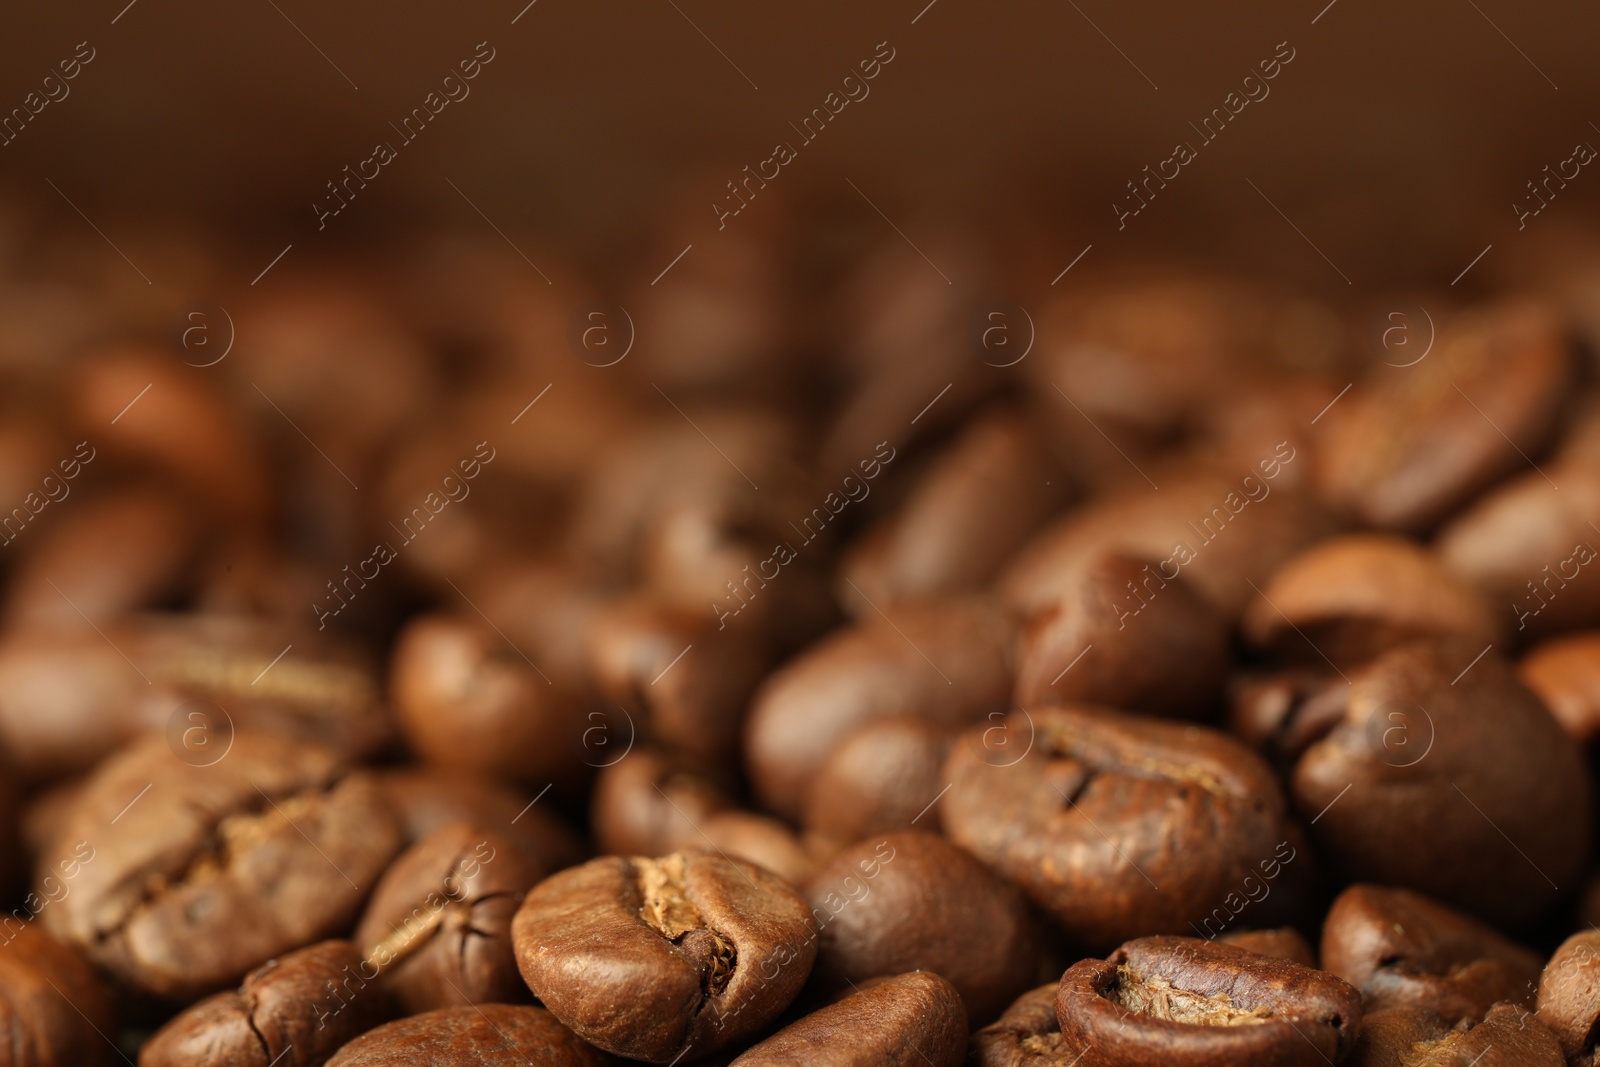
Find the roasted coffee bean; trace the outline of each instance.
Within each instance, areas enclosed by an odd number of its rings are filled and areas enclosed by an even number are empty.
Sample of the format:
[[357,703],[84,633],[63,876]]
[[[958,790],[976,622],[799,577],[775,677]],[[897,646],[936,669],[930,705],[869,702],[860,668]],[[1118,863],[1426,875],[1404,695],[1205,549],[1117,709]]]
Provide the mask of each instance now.
[[1069,1051],[1064,1043],[1056,1010],[1057,981],[1028,991],[1013,1002],[997,1020],[972,1034],[969,1061],[972,1067],[1061,1067],[1072,1062],[1077,1053]]
[[1009,657],[1011,627],[991,604],[976,601],[900,607],[886,618],[875,617],[833,633],[772,674],[755,697],[746,727],[746,760],[755,794],[778,816],[798,817],[807,785],[835,746],[859,726],[877,719],[913,715],[935,723],[959,727],[1007,704],[1013,687]]
[[1343,892],[1330,908],[1323,932],[1321,954],[1323,968],[1358,987],[1367,1006],[1375,1008],[1416,1006],[1434,1011],[1448,1022],[1477,1018],[1502,999],[1533,1006],[1533,989],[1539,973],[1539,957],[1485,925],[1408,890],[1356,884]]
[[938,835],[913,831],[866,839],[834,857],[805,884],[804,890],[821,935],[816,968],[818,979],[831,986],[851,985],[869,978],[915,970],[929,970],[949,980],[962,997],[968,1019],[981,1024],[990,1020],[1037,979],[1038,940],[1020,891],[985,868],[976,858]]
[[428,761],[467,773],[489,773],[542,788],[553,781],[572,787],[587,769],[567,744],[581,713],[578,705],[489,625],[463,617],[435,615],[415,617],[398,636],[391,662],[391,687],[401,730],[412,747]]
[[544,671],[556,686],[570,692],[587,693],[593,686],[589,662],[590,631],[612,594],[555,555],[500,562],[480,569],[459,583],[474,604]]
[[348,1043],[328,1062],[328,1067],[612,1067],[613,1060],[580,1039],[542,1008],[518,1005],[484,1004],[479,1006],[441,1009],[387,1023]]
[[1016,699],[1024,708],[1046,703],[1099,704],[1153,715],[1199,717],[1211,712],[1223,691],[1228,659],[1228,627],[1215,608],[1197,597],[1175,566],[1170,576],[1156,564],[1110,553],[1071,575],[1076,584],[1064,585],[1056,602],[1038,607],[1026,623],[1019,641]]
[[[831,849],[825,844],[813,846],[799,837],[779,820],[752,812],[729,810],[713,814],[700,827],[701,840],[698,847],[709,848],[731,858],[742,859],[767,869],[793,885],[801,885],[814,871],[820,858]],[[695,847],[691,841],[682,847]]]
[[750,1048],[731,1063],[729,1067],[919,1067],[960,1067],[965,1061],[968,1026],[961,999],[950,983],[932,972],[912,972],[890,978],[807,1015]]
[[1332,523],[1321,506],[1306,493],[1279,486],[1273,481],[1292,463],[1305,462],[1286,441],[1243,470],[1183,472],[1162,476],[1159,493],[1144,484],[1086,502],[1043,530],[1006,566],[997,583],[1004,603],[1025,618],[1049,610],[1085,584],[1079,571],[1095,565],[1107,552],[1153,563],[1152,570],[1164,577],[1180,573],[1192,592],[1214,607],[1230,625],[1255,594],[1252,583],[1259,587],[1282,563],[1332,529]]
[[875,614],[872,604],[883,606],[908,600],[945,597],[975,593],[996,574],[1002,564],[1068,496],[1067,476],[1049,460],[1046,448],[1019,413],[997,412],[973,418],[957,440],[935,459],[898,509],[859,538],[840,564],[839,598],[858,618]]
[[[342,767],[330,751],[269,735],[238,733],[225,757],[208,766],[195,766],[176,757],[163,736],[144,738],[106,762],[88,780],[57,841],[92,843],[95,859],[80,865],[70,893],[41,912],[46,927],[135,991],[182,1001],[238,983],[249,970],[282,953],[346,929],[400,843],[400,830],[370,775]],[[59,843],[56,853],[42,856],[39,872],[54,870],[68,846]]]
[[24,835],[22,798],[17,784],[18,778],[8,753],[0,746],[0,900],[9,900],[23,880],[25,866],[23,848]]
[[1600,1056],[1596,1048],[1597,1026],[1600,1022],[1600,930],[1589,928],[1566,939],[1546,964],[1539,978],[1537,1001],[1538,1018],[1555,1035],[1570,1063],[1593,1064]]
[[1195,938],[1148,937],[1126,943],[1105,960],[1082,960],[1063,974],[1056,1001],[1063,1048],[1079,1056],[1082,1067],[1141,1067],[1158,1062],[1180,1067],[1251,1063],[1287,1067],[1337,1062],[1350,1051],[1361,1029],[1362,1003],[1356,990],[1335,976],[1287,961]]
[[111,1062],[111,1037],[115,1030],[112,1002],[99,977],[87,963],[32,922],[19,922],[8,916],[0,921],[0,1064],[4,1067],[55,1067],[72,1063],[94,1067]]
[[792,1001],[809,975],[817,950],[805,899],[786,883],[757,866],[711,853],[687,852],[656,859],[604,857],[554,875],[528,893],[512,924],[520,972],[541,1002],[584,1039],[617,1055],[659,1063],[702,1057],[759,1032]]
[[1551,465],[1542,472],[1530,471],[1485,494],[1439,531],[1438,553],[1452,570],[1477,586],[1519,641],[1600,623],[1600,568],[1591,567],[1600,548],[1600,541],[1589,524],[1600,511],[1600,474],[1592,460]]
[[1327,659],[1350,668],[1409,639],[1454,637],[1484,645],[1503,641],[1503,622],[1476,590],[1450,573],[1439,559],[1418,544],[1393,535],[1353,534],[1320,542],[1278,568],[1245,613],[1242,630],[1252,644],[1291,661],[1321,666]]
[[592,674],[602,697],[634,712],[643,731],[661,744],[709,757],[729,757],[736,750],[743,713],[752,691],[765,673],[770,659],[764,632],[755,625],[718,628],[711,615],[698,605],[691,612],[643,597],[625,600],[600,611],[591,630],[590,658]]
[[932,806],[945,785],[941,770],[956,733],[951,729],[913,716],[871,721],[850,733],[832,750],[807,788],[802,820],[807,833],[846,845],[873,835],[909,829],[919,822],[927,829],[937,829],[939,812]]
[[682,848],[704,847],[700,829],[714,814],[733,807],[733,800],[717,781],[710,777],[705,762],[686,755],[640,746],[601,771],[593,792],[590,816],[599,851],[617,855],[660,855]]
[[1282,928],[1231,932],[1218,937],[1219,941],[1260,954],[1280,958],[1309,967],[1318,967],[1314,951],[1303,935],[1293,928]]
[[1380,366],[1326,417],[1316,456],[1318,480],[1326,498],[1367,526],[1421,532],[1444,519],[1487,485],[1515,469],[1545,441],[1554,413],[1567,391],[1571,362],[1570,347],[1550,309],[1534,303],[1510,301],[1474,310],[1440,326],[1439,343],[1429,357],[1399,374]]
[[1527,1008],[1503,1002],[1489,1010],[1480,1020],[1464,1021],[1452,1027],[1429,1010],[1416,1008],[1390,1008],[1371,1013],[1363,1020],[1363,1033],[1346,1063],[1347,1067],[1560,1067],[1567,1062],[1555,1037]]
[[139,1067],[268,1067],[279,1062],[300,1067],[320,1067],[344,1044],[395,1016],[397,1012],[387,993],[373,982],[377,969],[369,970],[359,951],[350,942],[337,940],[319,943],[273,960],[249,974],[237,990],[215,994],[187,1008],[155,1034],[140,1051]]
[[484,1002],[514,1002],[528,998],[527,990],[519,975],[510,937],[511,921],[527,890],[548,871],[507,835],[461,821],[440,827],[402,853],[382,875],[353,939],[406,1014]]
[[580,862],[585,856],[583,843],[571,826],[535,801],[535,797],[500,782],[462,772],[434,768],[416,767],[380,770],[374,773],[401,825],[406,845],[414,844],[449,823],[465,821],[505,836],[549,873]]
[[1287,772],[1311,744],[1318,740],[1344,717],[1346,701],[1345,682],[1332,672],[1294,667],[1267,674],[1248,673],[1236,677],[1230,687],[1228,729],[1268,757],[1274,765]]
[[1310,819],[1319,854],[1342,876],[1415,889],[1511,928],[1545,912],[1559,894],[1558,886],[1575,884],[1588,854],[1590,781],[1577,746],[1499,656],[1471,643],[1414,644],[1385,654],[1349,677],[1344,716],[1300,758],[1291,775],[1292,792],[1300,812]]
[[1254,885],[1273,880],[1297,854],[1288,842],[1282,794],[1268,767],[1242,744],[1214,731],[1096,709],[1051,708],[1012,714],[994,726],[972,728],[953,748],[945,770],[950,789],[940,802],[943,825],[951,838],[1018,886],[1078,944],[1103,947],[1151,931],[1189,931],[1219,908],[1230,922],[1245,910]]
[[1518,663],[1517,672],[1521,681],[1538,696],[1569,735],[1580,744],[1587,744],[1600,730],[1600,633],[1586,632],[1555,638],[1535,646]]

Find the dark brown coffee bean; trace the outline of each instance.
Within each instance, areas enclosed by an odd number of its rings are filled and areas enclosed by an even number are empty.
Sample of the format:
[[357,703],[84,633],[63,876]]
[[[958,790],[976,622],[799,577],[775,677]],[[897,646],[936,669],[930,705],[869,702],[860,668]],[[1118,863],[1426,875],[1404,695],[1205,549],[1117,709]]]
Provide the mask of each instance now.
[[1600,730],[1600,634],[1589,632],[1568,635],[1543,642],[1529,651],[1516,666],[1519,679],[1537,695],[1569,735],[1580,744],[1587,744]]
[[[209,766],[194,766],[175,757],[165,737],[144,738],[106,762],[89,779],[58,841],[91,841],[95,858],[82,864],[69,894],[42,912],[46,927],[128,986],[142,993],[169,999],[189,999],[237,983],[251,969],[280,954],[346,929],[400,843],[400,831],[371,776],[344,769],[329,751],[270,735],[239,732],[225,756]],[[66,845],[57,845],[57,854],[41,858],[40,872],[54,870]]]
[[1600,511],[1600,471],[1590,462],[1550,465],[1544,472],[1530,471],[1487,493],[1442,529],[1437,540],[1440,556],[1453,571],[1479,588],[1516,639],[1524,641],[1600,622],[1600,569],[1592,565],[1600,553],[1600,539],[1589,524]]
[[764,634],[755,626],[735,626],[722,630],[700,604],[693,610],[677,609],[647,597],[633,597],[601,610],[591,630],[590,658],[592,674],[602,697],[634,712],[642,731],[663,745],[710,757],[730,757],[737,747],[744,710],[755,687],[766,672],[770,658]]
[[1223,690],[1229,656],[1229,628],[1216,610],[1193,593],[1175,565],[1168,574],[1158,563],[1109,554],[1071,575],[1077,584],[1062,587],[1059,601],[1038,608],[1026,623],[1019,641],[1016,701],[1027,708],[1046,703],[1097,704],[1153,715],[1199,717],[1211,712]]
[[731,1063],[730,1067],[837,1067],[960,1067],[965,1061],[968,1024],[962,1001],[951,984],[935,973],[913,972],[890,978],[807,1015],[750,1048]]
[[1440,326],[1440,342],[1428,358],[1400,373],[1382,366],[1328,414],[1316,456],[1319,482],[1326,498],[1367,526],[1422,532],[1442,520],[1493,481],[1518,468],[1546,439],[1554,412],[1566,393],[1571,363],[1569,346],[1551,310],[1535,303],[1507,302],[1474,310]]
[[583,1038],[610,1052],[658,1063],[703,1056],[757,1033],[790,1003],[809,975],[817,949],[805,900],[790,885],[755,865],[709,853],[688,852],[656,859],[604,857],[554,875],[529,892],[513,922],[513,939],[522,976],[542,1003]]
[[7,1067],[55,1067],[72,1063],[94,1067],[111,1062],[114,1050],[115,1024],[111,999],[98,976],[88,964],[33,922],[19,923],[8,917],[0,920],[0,1063]]
[[1597,1057],[1597,1026],[1600,1022],[1600,930],[1591,928],[1579,932],[1566,939],[1548,961],[1539,978],[1537,1001],[1538,1019],[1554,1034],[1570,1063],[1593,1064]]
[[402,853],[381,877],[354,935],[355,943],[407,1014],[483,1002],[514,1002],[528,998],[527,990],[518,973],[510,938],[511,921],[527,890],[548,871],[507,835],[461,821],[440,827]]
[[1056,1011],[1056,998],[1059,982],[1052,982],[1025,993],[1010,1005],[999,1019],[977,1031],[971,1037],[970,1067],[1060,1067],[1071,1062],[1077,1054],[1068,1050],[1064,1044]]
[[[804,841],[779,820],[752,812],[729,810],[713,814],[700,826],[701,840],[699,847],[712,849],[730,858],[742,859],[767,869],[792,885],[801,886],[816,868],[821,855],[830,849],[825,845],[814,848]],[[681,847],[695,847],[690,841]]]
[[1043,443],[1017,413],[998,412],[970,420],[959,437],[934,460],[896,512],[867,532],[851,548],[840,565],[839,598],[858,618],[875,614],[872,603],[883,607],[908,600],[974,594],[996,574],[1002,564],[1068,497],[1066,475],[1051,462]]
[[578,705],[488,624],[464,617],[416,616],[398,636],[391,661],[391,687],[401,729],[410,745],[427,760],[462,772],[495,774],[541,789],[553,781],[567,787],[582,779],[587,769],[568,743],[581,714]]
[[1323,967],[1359,988],[1368,1007],[1417,1006],[1434,1011],[1450,1023],[1480,1017],[1494,1004],[1505,999],[1532,1006],[1539,969],[1539,957],[1483,924],[1408,890],[1357,884],[1344,891],[1331,906],[1323,931],[1321,954]]
[[10,575],[2,614],[7,626],[80,627],[102,625],[123,614],[149,609],[175,596],[193,555],[201,531],[188,503],[179,495],[154,487],[121,488],[74,504],[73,509],[28,546],[28,555]]
[[1316,954],[1303,935],[1293,928],[1283,928],[1229,932],[1219,937],[1218,941],[1260,954],[1280,958],[1308,967],[1317,968]]
[[1311,820],[1319,855],[1346,877],[1412,888],[1506,926],[1516,926],[1544,912],[1559,894],[1558,886],[1575,886],[1588,851],[1590,781],[1577,746],[1499,656],[1471,643],[1453,642],[1410,645],[1386,654],[1350,676],[1345,713],[1325,736],[1308,747],[1291,774],[1292,792],[1300,812]]
[[1363,1033],[1346,1064],[1350,1067],[1560,1067],[1567,1062],[1555,1037],[1527,1008],[1504,1002],[1494,1007],[1480,1020],[1465,1021],[1452,1027],[1426,1009],[1394,1008],[1374,1012],[1364,1020]]
[[1322,737],[1343,718],[1347,698],[1345,681],[1332,671],[1293,667],[1267,674],[1248,673],[1237,676],[1230,685],[1228,730],[1265,755],[1274,765],[1287,772],[1310,745]]
[[472,602],[545,672],[557,687],[576,693],[587,693],[593,686],[589,662],[591,629],[609,600],[609,593],[557,556],[542,556],[502,562],[476,570],[465,580],[457,580]]
[[326,941],[288,954],[252,971],[237,990],[215,994],[186,1009],[158,1031],[141,1049],[138,1067],[267,1067],[276,1063],[320,1067],[344,1044],[393,1017],[397,1011],[385,992],[372,982],[377,972],[367,965],[354,945],[346,941]]
[[1092,709],[1052,708],[1015,713],[992,726],[973,728],[953,748],[945,770],[951,788],[941,801],[942,822],[949,836],[1017,885],[1080,945],[1105,946],[1144,932],[1192,930],[1218,908],[1231,920],[1247,912],[1248,899],[1296,857],[1287,840],[1283,796],[1262,760],[1233,739],[1206,729]]
[[734,802],[720,783],[711,777],[704,761],[682,754],[640,746],[601,771],[593,791],[590,816],[599,851],[616,855],[661,855],[682,848],[697,848],[705,845],[701,829],[714,814],[732,807]]
[[1231,624],[1255,595],[1250,583],[1260,586],[1286,559],[1331,532],[1332,521],[1308,494],[1280,486],[1274,481],[1288,465],[1304,461],[1287,442],[1240,471],[1205,471],[1162,474],[1159,492],[1144,484],[1087,502],[1043,530],[1007,566],[997,582],[1003,601],[1025,618],[1052,608],[1084,585],[1080,572],[1111,552],[1154,564],[1152,568],[1163,576],[1180,573],[1192,592],[1216,609]]
[[799,816],[806,787],[834,747],[854,730],[868,721],[906,715],[958,727],[1006,705],[1013,687],[1009,657],[1011,627],[993,606],[982,601],[898,607],[887,619],[876,616],[832,634],[772,674],[754,699],[746,729],[746,758],[754,790],[764,805],[782,817]]
[[1361,1028],[1362,1004],[1357,991],[1334,976],[1298,964],[1195,938],[1147,937],[1123,945],[1106,960],[1084,960],[1064,973],[1056,999],[1063,1046],[1081,1057],[1082,1067],[1139,1067],[1158,1062],[1179,1067],[1212,1067],[1244,1063],[1291,1067],[1336,1062],[1349,1052]]
[[575,831],[532,795],[483,776],[435,768],[411,767],[375,771],[375,775],[400,823],[406,845],[413,844],[450,822],[470,822],[505,836],[549,873],[580,862],[585,856],[583,843]]
[[955,734],[952,729],[911,716],[869,722],[849,734],[832,750],[807,788],[802,823],[808,833],[846,845],[870,836],[910,829],[919,822],[925,829],[938,829],[938,810],[932,806],[943,788],[942,767]]
[[580,1039],[543,1008],[517,1005],[485,1004],[475,1007],[446,1008],[387,1023],[348,1043],[327,1063],[328,1067],[612,1067],[613,1060]]
[[1322,665],[1326,658],[1349,669],[1411,638],[1457,637],[1482,646],[1503,640],[1504,624],[1476,590],[1451,574],[1435,556],[1415,543],[1399,537],[1379,534],[1354,534],[1322,541],[1282,565],[1262,588],[1262,595],[1251,603],[1244,616],[1243,631],[1249,642],[1292,662]]
[[945,977],[957,989],[972,1022],[988,1022],[1037,978],[1038,938],[1020,893],[969,854],[938,835],[908,831],[865,840],[841,852],[815,874],[803,887],[821,936],[816,968],[819,979],[835,987],[912,970],[928,970]]
[[24,838],[23,805],[17,777],[9,755],[0,747],[0,900],[9,900],[23,881],[25,865],[23,847]]

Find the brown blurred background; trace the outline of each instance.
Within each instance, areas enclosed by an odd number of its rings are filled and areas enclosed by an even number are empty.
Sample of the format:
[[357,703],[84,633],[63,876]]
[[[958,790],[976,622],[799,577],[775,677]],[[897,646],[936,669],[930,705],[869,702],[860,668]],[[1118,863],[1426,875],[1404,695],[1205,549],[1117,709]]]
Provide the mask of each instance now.
[[[1246,263],[1317,286],[1443,285],[1491,242],[1511,257],[1519,240],[1512,200],[1583,138],[1600,145],[1592,52],[1600,10],[1574,2],[1521,7],[1501,0],[1431,0],[1401,6],[1356,0],[1200,5],[1075,0],[994,5],[955,0],[787,5],[668,0],[622,4],[547,0],[445,5],[250,0],[223,6],[176,0],[99,0],[10,11],[0,45],[0,108],[15,108],[83,40],[96,51],[62,101],[50,104],[0,156],[3,187],[54,216],[76,217],[49,179],[137,263],[154,219],[235,239],[265,262],[287,243],[332,254],[371,238],[399,238],[428,220],[483,227],[467,197],[514,240],[562,244],[593,258],[630,244],[646,221],[680,212],[686,232],[716,232],[711,203],[744,164],[756,164],[882,40],[896,58],[745,215],[820,203],[867,210],[846,177],[914,239],[913,221],[942,215],[987,236],[1026,235],[1039,247],[1045,280],[1091,242],[1113,257],[1161,249]],[[310,205],[346,164],[356,164],[482,40],[496,51],[464,101],[452,105],[320,234]],[[1119,233],[1111,204],[1143,167],[1159,160],[1282,42],[1296,58],[1144,214]],[[1550,233],[1572,226],[1594,202],[1600,180],[1583,173],[1530,228]]]

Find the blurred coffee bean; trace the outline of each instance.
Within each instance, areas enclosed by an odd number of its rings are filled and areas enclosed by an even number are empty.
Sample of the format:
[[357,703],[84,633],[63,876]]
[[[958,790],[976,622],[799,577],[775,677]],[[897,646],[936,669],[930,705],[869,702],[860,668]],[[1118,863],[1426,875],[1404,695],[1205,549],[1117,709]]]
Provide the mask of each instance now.
[[577,833],[547,807],[536,804],[535,797],[507,784],[467,772],[423,767],[380,769],[373,773],[401,827],[405,845],[413,845],[451,822],[468,822],[505,836],[529,859],[551,872],[582,861],[585,848]]
[[1480,496],[1440,531],[1437,551],[1451,570],[1479,588],[1515,638],[1521,641],[1600,623],[1600,569],[1589,566],[1600,552],[1600,537],[1590,524],[1600,512],[1600,472],[1591,462],[1552,466],[1516,477]]
[[756,1034],[794,999],[810,972],[817,948],[804,898],[786,883],[758,866],[708,853],[687,852],[655,859],[604,857],[554,875],[529,891],[513,923],[513,938],[522,975],[541,1002],[585,1040],[619,1055],[666,1064],[679,1057],[699,1058]]
[[859,618],[873,613],[871,602],[883,607],[900,601],[975,593],[994,576],[1006,559],[1068,498],[1066,474],[1053,464],[1040,440],[1017,412],[997,412],[969,420],[958,438],[935,459],[896,511],[864,534],[849,550],[840,567],[839,599]]
[[1327,413],[1316,455],[1318,480],[1325,498],[1363,525],[1422,533],[1449,516],[1479,491],[1518,468],[1545,443],[1554,414],[1567,393],[1571,364],[1570,345],[1551,310],[1533,302],[1508,301],[1476,309],[1439,325],[1439,341],[1428,358],[1407,368],[1377,367],[1342,402]]
[[1540,974],[1537,997],[1537,1017],[1556,1037],[1570,1063],[1594,1063],[1596,1056],[1596,1028],[1600,1021],[1600,931],[1592,928],[1569,936],[1551,957]]
[[746,811],[726,810],[711,815],[700,827],[701,841],[684,841],[682,848],[710,848],[729,858],[744,860],[762,867],[795,886],[801,886],[816,868],[819,856],[783,823],[771,817]]
[[1251,672],[1237,676],[1231,683],[1227,724],[1230,731],[1267,756],[1280,770],[1290,768],[1303,752],[1343,718],[1347,701],[1346,682],[1332,671],[1293,667],[1265,674]]
[[492,627],[464,616],[424,615],[414,617],[398,635],[392,656],[390,685],[402,733],[412,748],[427,761],[463,772],[490,773],[539,788],[556,781],[565,790],[584,778],[587,769],[569,745],[580,711],[572,697],[560,689]]
[[1587,744],[1600,730],[1600,633],[1588,632],[1564,636],[1541,643],[1528,651],[1517,665],[1517,673],[1522,683],[1537,695],[1569,735],[1580,744]]
[[1539,957],[1485,925],[1412,891],[1357,884],[1342,892],[1329,911],[1323,931],[1321,953],[1323,968],[1358,987],[1368,1008],[1421,1007],[1437,1013],[1449,1023],[1481,1017],[1493,1004],[1507,999],[1532,1006],[1539,969]]
[[1312,968],[1317,968],[1316,954],[1303,935],[1293,928],[1283,928],[1229,932],[1216,940],[1263,955],[1271,956]]
[[1451,1026],[1429,1010],[1416,1008],[1390,1008],[1372,1012],[1363,1020],[1363,1034],[1345,1063],[1351,1067],[1520,1067],[1559,1067],[1568,1063],[1555,1036],[1527,1008],[1503,1002],[1490,1009],[1483,1017]]
[[306,1067],[321,1067],[341,1046],[397,1014],[386,992],[373,983],[362,956],[350,942],[325,941],[275,959],[249,973],[237,990],[215,994],[185,1009],[145,1043],[139,1054],[139,1067],[266,1067],[281,1060]]
[[601,697],[637,712],[646,734],[664,745],[711,757],[729,757],[735,752],[748,698],[766,672],[771,658],[763,635],[750,626],[717,627],[706,610],[684,611],[642,597],[621,601],[600,612],[591,629],[590,666]]
[[1331,532],[1331,521],[1318,503],[1307,494],[1280,487],[1275,480],[1287,466],[1303,460],[1286,441],[1239,470],[1163,473],[1158,491],[1145,484],[1082,503],[1034,537],[1002,570],[998,587],[1007,606],[1026,616],[1052,608],[1084,585],[1081,573],[1110,552],[1149,562],[1162,577],[1179,572],[1195,594],[1217,609],[1227,623],[1237,619],[1258,588],[1280,565],[1303,548]]
[[23,805],[18,776],[8,753],[0,746],[0,901],[9,901],[23,879],[26,862],[24,850],[25,834],[23,820]]
[[453,822],[438,828],[400,854],[380,878],[353,938],[382,983],[406,1014],[486,1002],[516,1002],[529,996],[520,978],[510,940],[510,923],[527,890],[549,871],[507,835],[465,822]]
[[575,693],[585,693],[593,687],[589,661],[592,626],[611,598],[607,592],[560,558],[542,556],[512,560],[476,570],[459,583],[471,601],[545,672],[556,686]]
[[1024,707],[1058,703],[1098,704],[1159,716],[1202,717],[1212,711],[1223,689],[1229,653],[1229,627],[1214,607],[1199,599],[1176,568],[1170,578],[1156,569],[1161,565],[1108,553],[1067,578],[1054,603],[1036,605],[1019,639],[1016,699]]
[[1192,937],[1145,937],[1122,945],[1105,960],[1084,960],[1069,968],[1061,980],[1056,1002],[1064,1051],[1080,1055],[1083,1067],[1138,1067],[1159,1062],[1181,1067],[1231,1063],[1261,1063],[1281,1067],[1333,1063],[1347,1055],[1361,1030],[1362,1004],[1357,991],[1333,975],[1281,959]]
[[175,756],[166,737],[148,737],[132,744],[95,770],[60,833],[55,851],[40,857],[41,876],[69,859],[67,842],[87,842],[95,852],[77,868],[71,892],[41,912],[46,927],[132,989],[151,996],[184,1001],[238,982],[250,970],[273,957],[346,929],[400,843],[399,829],[371,776],[343,767],[328,750],[266,734],[240,733],[224,758],[208,765],[194,765]]
[[804,1016],[744,1052],[728,1067],[919,1067],[960,1067],[965,1061],[968,1025],[962,1002],[953,986],[936,973],[919,971],[896,976]]
[[1510,928],[1546,912],[1564,886],[1575,886],[1589,850],[1591,783],[1579,749],[1537,698],[1519,683],[1507,662],[1473,644],[1454,641],[1410,645],[1385,654],[1350,676],[1343,717],[1306,749],[1291,775],[1291,790],[1299,811],[1310,820],[1319,854],[1343,877],[1411,888]]
[[77,365],[69,385],[69,403],[80,434],[107,453],[100,463],[153,466],[194,489],[217,517],[245,528],[267,522],[273,506],[268,472],[256,439],[252,437],[217,385],[203,370],[184,366],[160,349],[122,346],[100,350]]
[[111,1062],[109,1036],[116,1031],[112,1000],[97,974],[84,960],[32,922],[19,922],[9,916],[0,921],[0,1062],[9,1067],[54,1067],[73,1063],[93,1067]]
[[1099,947],[1150,931],[1191,930],[1217,912],[1232,921],[1298,854],[1288,841],[1282,793],[1267,766],[1240,743],[1213,731],[1094,709],[1050,708],[1017,712],[989,727],[973,727],[953,748],[944,772],[952,787],[940,802],[943,825],[950,837],[1019,887],[1078,944]]
[[920,821],[925,829],[937,830],[939,815],[934,803],[944,786],[942,767],[956,733],[949,727],[910,716],[869,721],[845,736],[831,751],[806,789],[801,822],[808,833],[846,845],[872,836],[910,829]]
[[1031,990],[1015,1000],[998,1019],[972,1034],[969,1061],[970,1067],[1054,1067],[1071,1063],[1075,1054],[1064,1045],[1056,1010],[1056,998],[1059,982],[1052,982]]
[[1458,637],[1478,647],[1502,641],[1506,628],[1477,591],[1450,573],[1438,559],[1421,546],[1395,535],[1354,534],[1319,542],[1278,568],[1245,612],[1242,627],[1248,642],[1283,659],[1320,666],[1328,660],[1350,668],[1409,639]]
[[915,970],[931,971],[949,980],[959,993],[971,1022],[989,1022],[1035,981],[1038,940],[1020,891],[990,872],[978,859],[935,834],[908,831],[867,839],[840,852],[803,886],[821,934],[816,970],[819,979],[832,986],[851,985],[869,978]]
[[441,1009],[384,1024],[345,1045],[327,1064],[334,1067],[530,1067],[611,1067],[613,1060],[580,1039],[541,1007],[484,1003],[480,1006]]
[[698,758],[639,746],[622,759],[602,770],[593,791],[590,813],[593,833],[600,852],[623,856],[660,855],[682,848],[703,847],[702,829],[713,816],[733,806],[733,800]]
[[1011,627],[994,606],[981,600],[900,607],[885,617],[875,616],[830,634],[769,676],[754,698],[745,735],[746,761],[754,792],[774,813],[791,818],[799,816],[806,787],[836,745],[856,728],[872,720],[911,715],[940,725],[961,726],[1007,705],[1013,684],[1009,653]]
[[37,535],[9,580],[1,613],[7,627],[62,627],[103,626],[121,614],[159,607],[175,594],[191,562],[200,532],[188,503],[177,495],[155,487],[119,488],[82,501]]

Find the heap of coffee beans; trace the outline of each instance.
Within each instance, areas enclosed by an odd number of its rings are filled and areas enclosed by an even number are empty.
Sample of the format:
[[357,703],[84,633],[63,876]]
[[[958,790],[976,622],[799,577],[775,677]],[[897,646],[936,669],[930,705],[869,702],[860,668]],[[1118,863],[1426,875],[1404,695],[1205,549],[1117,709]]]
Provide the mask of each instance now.
[[44,272],[14,279],[35,314],[0,343],[0,1067],[716,1064],[741,1067],[1550,1066],[1600,1063],[1600,887],[1593,862],[1593,740],[1600,730],[1600,383],[1581,300],[1549,295],[1342,305],[1167,267],[1037,287],[971,246],[953,280],[898,242],[753,224],[681,256],[670,273],[602,273],[449,235],[352,259],[286,263],[255,286],[216,250],[177,249],[137,288],[78,246],[35,235]]

